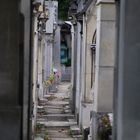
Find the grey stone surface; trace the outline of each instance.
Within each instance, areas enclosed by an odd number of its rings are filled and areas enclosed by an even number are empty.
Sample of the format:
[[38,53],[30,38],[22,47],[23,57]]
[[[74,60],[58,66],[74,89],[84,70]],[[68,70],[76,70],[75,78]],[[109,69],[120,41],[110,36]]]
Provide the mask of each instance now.
[[118,83],[116,83],[117,88],[115,100],[116,106],[117,107],[115,115],[116,115],[117,121],[115,121],[117,125],[117,129],[115,131],[117,137],[114,138],[117,140],[139,140],[140,138],[140,110],[139,112],[140,104],[140,65],[139,61],[140,57],[140,38],[139,40],[140,32],[140,19],[138,18],[140,15],[140,9],[139,7],[140,1],[136,0],[124,0],[119,3],[120,13],[119,22],[118,26],[120,30],[119,31],[119,41],[118,46],[119,44],[118,53],[118,68],[117,66],[118,75],[117,80],[118,78]]
[[[79,140],[82,138],[72,138],[70,131],[70,126],[74,126],[77,125],[77,122],[75,122],[74,117],[74,115],[68,112],[61,112],[61,111],[66,109],[66,111],[68,107],[69,109],[69,104],[68,100],[69,94],[68,89],[69,91],[69,83],[62,83],[59,85],[58,92],[58,93],[53,94],[53,97],[56,97],[50,100],[48,106],[45,105],[44,108],[46,108],[47,115],[40,115],[40,116],[37,120],[37,124],[43,124],[45,127],[45,132],[47,132],[48,136],[49,139],[54,140]],[[48,96],[45,96],[45,98],[49,100],[49,99],[52,95]],[[42,133],[44,133],[43,130]],[[70,109],[69,110],[71,113]],[[68,98],[65,98],[66,97]],[[57,104],[58,103],[60,104]]]
[[[1,137],[0,139],[5,140],[20,140],[22,136],[26,137],[25,139],[27,139],[27,122],[28,121],[27,117],[28,113],[27,114],[28,109],[29,81],[29,52],[30,28],[29,30],[30,24],[30,16],[29,18],[30,13],[30,9],[29,5],[30,1],[27,1],[26,5],[24,5],[26,0],[19,1],[17,0],[12,1],[8,0],[9,1],[4,1],[1,3],[0,22],[0,30],[1,34],[0,35],[0,50],[1,48],[0,55],[0,127]],[[26,10],[27,14],[23,16],[20,12],[20,7],[25,13]],[[25,123],[26,127],[22,128],[22,122],[25,118],[24,125]],[[24,104],[24,108],[25,114],[22,111],[23,104]],[[28,25],[28,28],[23,28],[25,24],[25,27]],[[24,29],[28,31],[24,33]],[[24,87],[24,90],[26,94],[24,94],[23,89]],[[26,48],[23,48],[25,44]],[[26,59],[23,61],[24,57]],[[21,4],[21,7],[18,6]],[[22,63],[25,62],[25,65]],[[23,97],[24,99],[24,103],[23,102]],[[26,36],[24,39],[24,35]],[[23,113],[24,115],[22,118]],[[24,118],[23,120],[21,119]]]
[[53,55],[54,67],[58,70],[59,74],[61,69],[60,66],[60,39],[61,41],[60,36],[60,27],[58,26],[56,31],[55,34],[54,41],[55,39],[54,44],[53,51]]
[[12,139],[16,140],[20,140],[21,136],[21,108],[1,108],[0,111],[0,132],[1,136],[0,136],[1,138],[0,139],[3,140],[10,140]]
[[[110,0],[112,1],[110,4],[109,0],[105,1],[106,0],[101,0],[102,2],[102,4],[101,2],[99,6],[101,7],[100,12],[101,14],[101,20],[104,21],[109,20],[107,21],[112,21],[116,20],[115,15],[116,17],[116,11],[114,11],[115,5],[114,6],[115,1],[114,0]],[[97,16],[97,21],[98,19],[99,18],[100,18],[99,16],[98,18]],[[97,2],[98,3],[97,6],[98,6],[99,3]]]
[[[22,18],[23,18],[20,24],[21,28],[19,32],[21,35],[21,36],[23,43],[23,54],[20,54],[20,57],[23,57],[20,63],[20,69],[24,72],[20,72],[21,76],[23,74],[23,96],[21,98],[23,106],[22,119],[22,134],[23,140],[30,139],[31,139],[31,125],[32,121],[31,120],[29,121],[32,109],[32,95],[30,93],[31,84],[30,82],[31,68],[30,61],[31,63],[30,57],[31,59],[31,52],[29,51],[32,51],[31,46],[31,38],[30,34],[31,20],[31,1],[29,0],[21,0],[19,5],[19,0],[18,2],[18,6],[22,9],[20,10],[23,16]],[[19,91],[19,94],[21,94],[22,92]],[[21,47],[20,45],[19,49]],[[21,80],[20,83],[22,83]],[[25,64],[22,64],[23,63]]]
[[99,62],[95,64],[97,65],[102,66],[114,66],[115,62],[115,53],[116,45],[115,47],[116,39],[115,28],[116,24],[114,19],[114,21],[107,21],[107,20],[103,22],[103,20],[100,26],[101,26],[100,29],[103,32],[99,33],[101,34],[100,37],[100,47],[99,54],[100,52],[99,56],[100,54]]
[[116,17],[115,13],[116,11],[115,7],[115,3],[105,2],[107,3],[102,2],[97,5],[97,38],[96,55],[95,72],[95,76],[94,95],[94,111],[101,112],[112,112],[113,110],[113,100],[114,80],[115,60],[115,55],[116,43],[115,45],[116,39],[116,29],[115,24],[116,26],[116,20],[115,22]]
[[47,127],[65,127],[73,125],[74,125],[78,124],[75,122],[61,121],[48,121],[46,122],[38,122],[39,124],[43,124]]
[[19,22],[17,22],[19,19],[19,11],[17,10],[18,4],[17,6],[18,2],[17,1],[13,2],[10,2],[10,0],[8,5],[7,2],[3,2],[1,5],[0,24],[0,32],[1,30],[0,39],[1,48],[0,55],[0,98],[0,105],[2,106],[9,105],[15,106],[19,103],[18,101],[19,93],[18,89],[19,85],[19,74],[18,76],[19,68],[19,53],[18,34],[18,26]]
[[45,140],[43,138],[39,137],[37,138],[33,139],[35,140]]
[[80,128],[76,125],[74,126],[70,126],[70,128],[72,135],[80,135],[81,133],[81,132]]
[[77,138],[53,138],[50,140],[80,140]]
[[91,103],[83,103],[82,106],[82,127],[84,128],[85,127],[89,127],[90,125],[90,112],[93,108],[93,104]]
[[74,117],[74,115],[70,114],[48,114],[47,117],[54,117],[52,116],[57,117],[57,116],[60,117]]
[[70,136],[68,136],[68,130],[66,129],[62,131],[63,130],[49,130],[48,128],[47,132],[48,132],[50,137],[53,138],[58,138],[56,137],[63,138],[70,138]]
[[114,68],[112,68],[100,67],[100,68],[96,70],[98,79],[98,84],[95,85],[98,87],[95,87],[95,92],[94,96],[94,97],[97,96],[97,95],[95,95],[97,92],[98,94],[97,100],[97,106],[93,106],[96,108],[95,111],[97,108],[97,111],[102,112],[111,112],[113,109],[113,92],[114,82],[113,84],[114,80]]

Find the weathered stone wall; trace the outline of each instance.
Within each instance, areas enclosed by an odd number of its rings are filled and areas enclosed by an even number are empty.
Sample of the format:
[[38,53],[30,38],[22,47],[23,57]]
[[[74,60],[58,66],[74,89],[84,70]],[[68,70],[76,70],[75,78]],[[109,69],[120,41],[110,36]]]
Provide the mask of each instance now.
[[[25,136],[24,139],[26,140],[27,138],[28,118],[27,120],[28,112],[29,82],[29,54],[30,26],[30,17],[28,16],[28,20],[26,20],[26,17],[28,15],[30,14],[30,7],[26,6],[30,3],[29,1],[24,5],[26,0],[23,2],[22,0],[23,7],[22,11],[24,11],[25,12],[24,8],[25,8],[27,13],[26,12],[26,16],[25,15],[20,14],[19,0],[10,1],[10,0],[9,1],[5,1],[1,2],[0,23],[0,50],[1,48],[0,55],[0,131],[1,137],[0,139],[5,140],[21,140],[21,137]],[[25,38],[24,34],[25,33],[24,29],[27,30]],[[25,61],[26,65],[23,65]],[[25,115],[22,117],[23,113]],[[22,121],[23,123],[24,125],[22,125]],[[26,47],[23,46],[26,45]],[[24,127],[25,124],[26,127]],[[29,28],[24,28],[27,27]]]
[[1,48],[0,55],[0,127],[1,139],[3,139],[10,140],[11,138],[15,140],[19,140],[20,138],[21,118],[21,108],[22,100],[21,102],[22,96],[23,96],[21,91],[19,95],[19,92],[19,64],[19,33],[19,21],[20,17],[18,9],[18,0],[14,1],[6,1],[1,3],[0,22],[0,33],[1,31],[0,38],[0,50]]
[[116,83],[117,87],[115,102],[116,104],[117,110],[115,110],[115,115],[117,119],[117,122],[115,119],[115,121],[117,125],[117,129],[115,132],[117,137],[114,138],[117,140],[139,140],[140,138],[140,123],[139,125],[140,119],[140,113],[139,109],[140,105],[140,65],[139,61],[140,57],[140,37],[139,39],[140,33],[140,18],[139,20],[140,13],[140,9],[139,7],[140,1],[136,0],[122,0],[124,1],[120,1],[119,9],[117,9],[121,11],[117,11],[120,13],[118,25],[119,29],[118,36],[119,41],[118,44],[118,65],[117,69],[118,77],[118,83]]
[[92,84],[91,80],[93,75],[92,76],[93,71],[92,70],[92,65],[94,65],[93,68],[95,65],[91,62],[96,60],[91,60],[95,58],[93,57],[92,59],[92,51],[91,46],[93,42],[91,41],[93,41],[93,37],[96,30],[96,6],[92,4],[90,5],[93,6],[89,8],[87,12],[87,34],[86,41],[87,39],[86,46],[86,67],[85,74],[86,78],[85,91],[85,97],[87,102],[90,102],[94,99],[91,99],[91,89],[92,85],[90,84]]
[[115,57],[116,39],[115,26],[116,28],[116,16],[115,3],[108,1],[99,1],[99,3],[97,5],[97,37],[96,54],[95,81],[95,85],[94,100],[95,98],[94,107],[94,111],[101,112],[112,112],[113,110],[113,100],[114,74]]

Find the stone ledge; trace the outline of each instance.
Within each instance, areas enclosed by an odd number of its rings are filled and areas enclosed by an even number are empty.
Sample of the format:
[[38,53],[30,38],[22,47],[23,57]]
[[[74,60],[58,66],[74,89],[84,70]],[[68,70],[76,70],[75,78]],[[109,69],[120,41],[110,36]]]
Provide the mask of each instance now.
[[97,5],[102,4],[110,4],[115,3],[115,0],[97,0],[96,6]]

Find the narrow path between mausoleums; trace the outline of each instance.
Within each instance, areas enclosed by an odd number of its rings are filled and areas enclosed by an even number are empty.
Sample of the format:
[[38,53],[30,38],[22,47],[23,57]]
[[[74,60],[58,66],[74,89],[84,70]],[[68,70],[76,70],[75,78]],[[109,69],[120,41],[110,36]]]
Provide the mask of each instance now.
[[46,102],[40,102],[38,107],[37,122],[37,127],[36,136],[35,140],[82,140],[82,136],[80,132],[80,129],[78,129],[77,124],[75,120],[74,116],[71,112],[70,105],[70,94],[71,96],[70,87],[70,83],[66,82],[65,82],[58,84],[58,89],[57,93],[49,93],[43,97],[47,100],[43,100]]

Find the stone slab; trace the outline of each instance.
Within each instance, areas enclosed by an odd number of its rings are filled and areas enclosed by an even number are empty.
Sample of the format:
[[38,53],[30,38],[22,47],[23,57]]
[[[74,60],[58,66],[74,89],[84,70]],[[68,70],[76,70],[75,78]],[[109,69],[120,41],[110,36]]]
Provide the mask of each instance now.
[[50,104],[57,105],[69,105],[69,102],[63,101],[51,101],[53,102],[48,102],[48,105],[52,105]]
[[63,127],[61,126],[65,127],[73,125],[76,125],[78,123],[74,122],[60,121],[56,122],[58,121],[49,121],[47,122],[38,122],[39,124],[43,124],[48,127]]
[[50,140],[78,140],[80,139],[74,138],[53,138]]
[[45,140],[42,138],[38,137],[33,140]]

